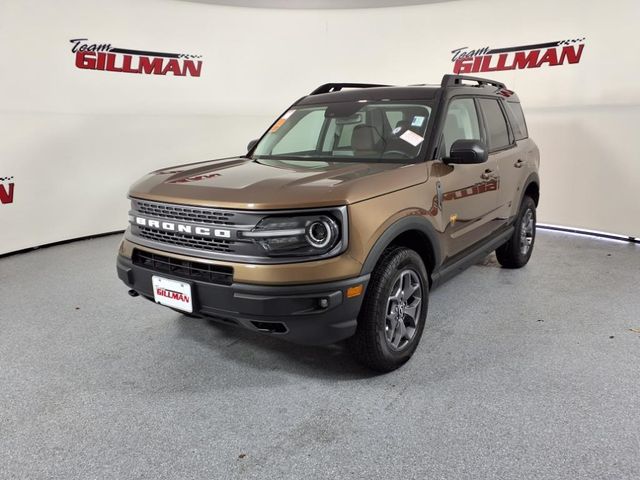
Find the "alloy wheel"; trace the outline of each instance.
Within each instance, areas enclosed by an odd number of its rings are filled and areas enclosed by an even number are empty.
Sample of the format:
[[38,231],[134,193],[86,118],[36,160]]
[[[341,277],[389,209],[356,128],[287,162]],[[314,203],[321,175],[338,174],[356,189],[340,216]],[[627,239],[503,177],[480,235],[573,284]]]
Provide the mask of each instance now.
[[520,250],[522,255],[527,255],[532,246],[533,242],[535,223],[533,211],[531,209],[527,209],[522,219],[520,231]]
[[385,337],[389,346],[394,350],[398,351],[407,347],[415,336],[420,316],[422,305],[422,285],[418,275],[414,270],[407,269],[400,272],[391,290],[391,293],[387,300],[385,324]]

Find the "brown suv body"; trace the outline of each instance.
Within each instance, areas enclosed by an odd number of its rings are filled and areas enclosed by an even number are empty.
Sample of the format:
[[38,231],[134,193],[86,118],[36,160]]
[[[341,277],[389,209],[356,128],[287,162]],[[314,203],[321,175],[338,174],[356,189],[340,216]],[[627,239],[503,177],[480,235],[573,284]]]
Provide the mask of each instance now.
[[[539,202],[538,149],[527,133],[517,96],[497,82],[470,78],[474,85],[467,85],[465,77],[445,76],[441,86],[343,88],[350,85],[327,85],[295,103],[267,131],[258,145],[251,145],[248,155],[163,169],[146,176],[131,187],[130,223],[118,256],[118,276],[135,292],[155,300],[152,276],[161,276],[189,283],[192,295],[192,312],[303,343],[318,344],[334,342],[354,335],[371,275],[390,248],[401,247],[415,251],[420,256],[429,280],[424,293],[445,279],[513,239],[533,242],[533,235],[522,236],[517,223],[524,197]],[[273,146],[266,156],[255,153],[277,133],[299,111],[323,106],[325,126],[332,119],[329,109],[370,102],[367,113],[349,111],[333,123],[340,129],[352,128],[349,159],[278,157]],[[261,220],[267,218],[286,219],[303,215],[330,217],[339,241],[329,253],[303,256],[261,256],[262,237],[248,236],[261,231]],[[390,158],[356,158],[360,144],[372,149],[383,141]],[[496,125],[495,112],[502,112],[509,143],[495,146],[505,136]],[[393,129],[377,142],[375,135],[383,128]],[[375,121],[385,122],[382,128],[375,128]],[[400,118],[395,129],[390,119]],[[399,105],[397,114],[388,104]],[[421,101],[428,105],[423,116]],[[380,121],[378,111],[387,113]],[[199,233],[192,229],[204,224]],[[387,147],[397,141],[398,147]]]

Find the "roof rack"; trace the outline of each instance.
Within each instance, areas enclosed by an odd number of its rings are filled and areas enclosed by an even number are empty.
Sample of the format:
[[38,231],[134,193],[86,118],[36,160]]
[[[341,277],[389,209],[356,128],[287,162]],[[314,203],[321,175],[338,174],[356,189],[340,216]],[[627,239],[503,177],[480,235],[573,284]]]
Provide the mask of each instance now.
[[459,85],[464,81],[473,81],[478,82],[478,86],[491,85],[500,88],[506,88],[505,84],[497,81],[483,78],[463,75],[457,75],[447,74],[442,77],[441,87],[446,87],[450,86]]
[[335,92],[342,90],[344,88],[362,88],[383,87],[387,87],[390,85],[376,84],[352,83],[328,83],[320,86],[310,93],[310,95],[314,95]]

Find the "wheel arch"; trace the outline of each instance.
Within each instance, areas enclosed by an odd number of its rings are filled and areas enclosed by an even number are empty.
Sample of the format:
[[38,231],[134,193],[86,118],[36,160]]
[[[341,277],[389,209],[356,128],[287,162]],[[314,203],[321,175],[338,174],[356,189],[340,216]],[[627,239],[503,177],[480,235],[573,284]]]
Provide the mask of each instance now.
[[521,205],[523,200],[525,196],[530,196],[534,200],[536,207],[538,206],[540,194],[540,182],[538,174],[534,172],[529,175],[524,183],[520,200],[519,205]]
[[429,278],[429,283],[433,284],[431,275],[440,263],[441,257],[437,232],[430,222],[420,217],[406,217],[391,224],[377,240],[369,252],[361,270],[361,275],[370,274],[374,269],[385,250],[394,245],[410,248],[418,253],[424,262]]

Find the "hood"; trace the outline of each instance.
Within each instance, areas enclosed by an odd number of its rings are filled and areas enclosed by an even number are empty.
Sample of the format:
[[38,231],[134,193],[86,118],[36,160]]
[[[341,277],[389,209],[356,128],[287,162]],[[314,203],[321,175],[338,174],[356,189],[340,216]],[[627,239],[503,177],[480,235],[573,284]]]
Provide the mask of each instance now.
[[407,165],[395,163],[338,162],[289,160],[254,160],[242,157],[236,157],[163,169],[147,175],[131,187],[129,194],[133,197],[164,202],[243,209],[265,209],[308,208],[349,204],[422,183],[427,180],[427,169],[424,163]]

